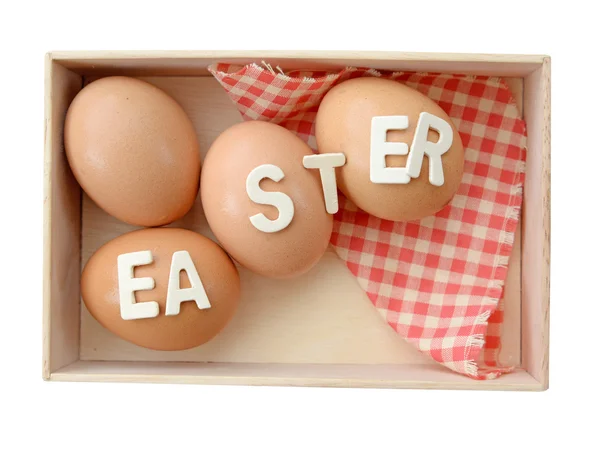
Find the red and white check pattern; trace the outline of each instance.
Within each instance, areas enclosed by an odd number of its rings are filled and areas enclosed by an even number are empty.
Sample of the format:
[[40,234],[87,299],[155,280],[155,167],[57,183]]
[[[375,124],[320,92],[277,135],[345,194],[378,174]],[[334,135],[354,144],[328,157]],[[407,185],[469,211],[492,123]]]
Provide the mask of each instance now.
[[522,187],[524,178],[526,129],[507,86],[498,78],[441,74],[395,73],[381,74],[373,70],[348,68],[337,73],[311,72],[278,73],[254,64],[245,66],[217,64],[209,69],[227,91],[245,120],[267,120],[281,125],[296,133],[315,149],[314,120],[320,101],[329,89],[344,80],[364,76],[379,76],[399,81],[423,93],[438,103],[450,116],[459,131],[465,150],[465,171],[459,191],[448,206],[434,216],[415,222],[393,222],[379,219],[360,210],[340,193],[340,211],[336,214],[331,242],[378,310],[396,332],[421,351],[453,370],[477,379],[491,379],[513,368],[500,366],[498,359],[503,311],[501,298],[522,200]]

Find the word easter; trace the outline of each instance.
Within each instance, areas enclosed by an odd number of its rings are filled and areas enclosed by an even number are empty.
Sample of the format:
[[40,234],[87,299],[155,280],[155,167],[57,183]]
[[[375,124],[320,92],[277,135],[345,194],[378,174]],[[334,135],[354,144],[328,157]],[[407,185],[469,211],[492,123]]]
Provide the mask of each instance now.
[[[388,130],[406,130],[409,126],[409,116],[377,116],[372,118],[370,141],[370,182],[380,184],[408,184],[413,178],[417,178],[421,172],[424,156],[427,155],[429,162],[429,182],[435,186],[441,186],[445,183],[441,156],[449,150],[453,142],[453,130],[448,122],[430,113],[422,112],[419,116],[418,122],[410,148],[406,143],[388,142],[386,138]],[[294,204],[289,196],[281,192],[265,192],[258,185],[265,177],[277,182],[284,178],[284,173],[277,165],[263,164],[252,170],[246,180],[246,190],[249,197],[254,203],[274,206],[279,210],[279,217],[272,221],[261,213],[251,216],[250,220],[254,227],[265,233],[273,233],[285,229],[291,222],[294,216]],[[336,182],[335,168],[345,166],[346,158],[344,153],[307,155],[303,159],[303,166],[308,169],[319,169],[327,213],[334,214],[339,210]],[[406,167],[386,167],[386,155],[408,155]],[[431,128],[440,134],[437,142],[428,141],[428,133]]]
[[[125,320],[129,320],[158,317],[159,311],[159,306],[157,302],[148,302],[136,303],[134,291],[149,290],[155,289],[155,280],[150,277],[134,278],[134,267],[153,263],[152,251],[146,250],[119,255],[117,258],[118,280],[121,318]],[[173,254],[170,268],[166,304],[165,315],[179,315],[181,303],[187,301],[195,301],[199,309],[207,309],[212,307],[190,255],[187,251],[178,251]],[[180,289],[179,276],[181,269],[186,272],[190,281],[192,288]]]

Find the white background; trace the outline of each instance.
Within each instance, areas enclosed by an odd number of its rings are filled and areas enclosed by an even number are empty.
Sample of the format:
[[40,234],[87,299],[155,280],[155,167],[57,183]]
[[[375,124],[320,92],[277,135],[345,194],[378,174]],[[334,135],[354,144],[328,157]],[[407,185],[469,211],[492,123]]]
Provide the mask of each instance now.
[[[543,448],[549,445],[581,449],[598,448],[598,380],[599,263],[600,152],[598,47],[600,36],[592,1],[418,1],[405,2],[280,0],[276,2],[247,1],[237,6],[233,1],[181,2],[45,1],[37,4],[12,0],[0,6],[0,181],[1,185],[0,290],[0,448],[93,448],[402,448]],[[225,387],[160,385],[46,383],[41,379],[43,71],[44,52],[52,50],[103,50],[108,49],[327,49],[550,54],[552,58],[552,211],[551,390],[541,393]]]

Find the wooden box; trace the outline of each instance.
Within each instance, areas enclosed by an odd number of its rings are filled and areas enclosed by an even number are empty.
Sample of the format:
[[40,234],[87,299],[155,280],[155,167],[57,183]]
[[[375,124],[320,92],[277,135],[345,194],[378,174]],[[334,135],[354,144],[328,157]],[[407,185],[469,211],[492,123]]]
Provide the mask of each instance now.
[[[550,195],[550,59],[544,56],[357,52],[183,52],[57,52],[46,55],[45,92],[44,303],[43,332],[43,378],[49,380],[84,381],[117,381],[225,384],[362,387],[545,390],[548,386]],[[63,124],[68,105],[85,83],[96,77],[119,74],[141,77],[164,89],[183,105],[196,127],[203,155],[220,131],[241,120],[238,111],[206,67],[215,62],[247,63],[264,61],[283,68],[332,69],[348,66],[366,66],[384,70],[425,71],[492,75],[506,78],[527,123],[527,162],[521,230],[517,234],[505,290],[506,323],[502,340],[502,361],[520,367],[515,372],[490,381],[475,381],[450,371],[417,352],[394,333],[375,310],[348,270],[331,250],[326,253],[318,268],[299,279],[285,282],[262,279],[242,270],[243,299],[234,319],[220,335],[202,347],[180,352],[158,352],[140,348],[119,339],[95,322],[80,301],[79,283],[82,265],[101,244],[133,228],[103,213],[83,194],[68,168],[63,145]],[[211,236],[198,203],[191,213],[173,225],[186,227]]]

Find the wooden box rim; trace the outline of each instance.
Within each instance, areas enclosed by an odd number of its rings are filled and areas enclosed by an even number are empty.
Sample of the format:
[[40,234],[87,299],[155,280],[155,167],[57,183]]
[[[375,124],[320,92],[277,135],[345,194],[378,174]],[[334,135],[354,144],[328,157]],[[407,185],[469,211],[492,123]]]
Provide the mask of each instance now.
[[[548,389],[549,367],[550,232],[550,57],[546,55],[398,52],[378,51],[241,51],[54,51],[46,54],[45,79],[44,251],[43,326],[43,379],[48,380],[81,381],[119,381],[221,384],[419,388],[541,390]],[[227,368],[222,364],[207,363],[209,367],[184,363],[130,363],[74,361],[57,368],[52,368],[52,235],[56,232],[52,224],[52,159],[57,137],[53,115],[53,77],[58,66],[74,74],[100,74],[107,73],[171,75],[207,75],[206,66],[214,61],[241,63],[261,60],[281,62],[283,67],[304,61],[340,65],[362,65],[383,69],[444,72],[523,77],[525,85],[525,117],[528,127],[528,149],[535,152],[527,162],[537,166],[533,178],[541,185],[528,190],[527,181],[524,195],[527,200],[531,190],[536,193],[530,207],[523,205],[524,227],[534,224],[535,230],[530,226],[531,242],[523,250],[523,264],[536,263],[535,277],[523,278],[523,289],[536,295],[535,305],[523,305],[523,316],[532,323],[529,339],[525,344],[523,367],[514,373],[492,381],[478,382],[456,374],[438,371],[429,376],[417,367],[381,368],[381,376],[375,378],[370,374],[353,378],[344,375],[360,371],[360,367],[338,368],[311,368],[308,375],[291,373],[290,368],[273,366],[268,373],[250,364]]]

